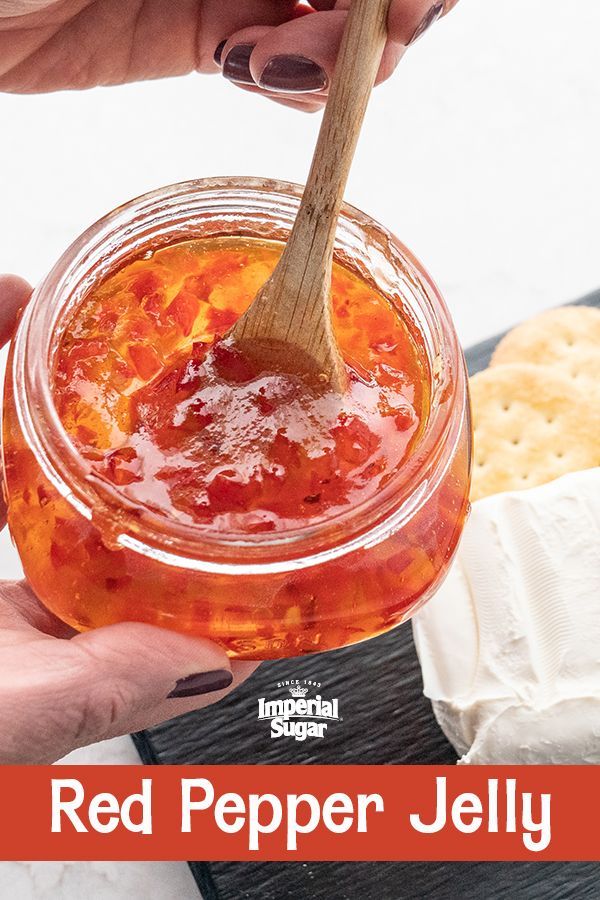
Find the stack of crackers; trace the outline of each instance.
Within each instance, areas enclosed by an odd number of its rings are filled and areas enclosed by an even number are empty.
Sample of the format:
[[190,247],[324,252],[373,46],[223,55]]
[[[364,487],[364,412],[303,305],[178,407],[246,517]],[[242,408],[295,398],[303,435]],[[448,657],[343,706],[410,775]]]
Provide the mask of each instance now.
[[475,500],[498,492],[523,489],[546,483],[567,473],[600,465],[600,309],[583,306],[569,306],[542,313],[511,331],[500,342],[494,354],[489,368],[470,379],[474,435],[474,454],[471,499]]

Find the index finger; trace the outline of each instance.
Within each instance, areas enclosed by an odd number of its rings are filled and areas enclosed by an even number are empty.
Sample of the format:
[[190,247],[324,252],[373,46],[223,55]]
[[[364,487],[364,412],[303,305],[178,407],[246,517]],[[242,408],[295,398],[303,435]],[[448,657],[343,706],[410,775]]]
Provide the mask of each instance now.
[[27,302],[32,292],[31,286],[23,279],[14,275],[0,275],[0,347],[4,346],[10,339],[14,332],[18,318],[18,313]]
[[[31,286],[22,278],[12,275],[0,275],[0,347],[4,346],[11,338],[15,330],[20,310],[25,306],[32,292]],[[6,523],[6,506],[4,500],[3,492],[0,491],[0,530]]]

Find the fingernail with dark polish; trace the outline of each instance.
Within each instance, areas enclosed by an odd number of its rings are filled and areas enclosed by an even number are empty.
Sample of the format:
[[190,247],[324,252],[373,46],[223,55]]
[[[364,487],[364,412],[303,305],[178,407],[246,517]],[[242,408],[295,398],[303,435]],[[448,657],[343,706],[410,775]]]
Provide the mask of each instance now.
[[213,58],[216,64],[220,66],[221,62],[222,52],[227,42],[227,38],[219,43],[215,50]]
[[255,84],[254,80],[250,72],[249,63],[250,57],[255,45],[240,44],[233,47],[227,55],[223,64],[222,74],[229,80],[240,83],[247,84]]
[[327,85],[327,76],[325,71],[315,62],[303,56],[297,55],[279,55],[270,59],[263,70],[258,83],[261,88],[275,92],[292,93],[311,93],[323,90]]
[[407,46],[414,44],[439,18],[442,14],[444,9],[444,0],[438,0],[429,10],[420,22]]
[[181,698],[201,695],[225,689],[230,686],[233,680],[232,671],[223,669],[193,674],[178,680],[174,688],[167,696],[169,698]]

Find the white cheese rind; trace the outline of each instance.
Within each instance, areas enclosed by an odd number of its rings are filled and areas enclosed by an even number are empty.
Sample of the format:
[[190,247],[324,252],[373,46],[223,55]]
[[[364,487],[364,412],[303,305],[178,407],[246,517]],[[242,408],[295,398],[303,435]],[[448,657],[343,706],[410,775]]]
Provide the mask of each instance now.
[[570,474],[541,487],[497,495],[475,502],[453,567],[438,594],[413,618],[413,630],[423,673],[425,694],[431,699],[438,722],[459,754],[461,763],[494,764],[568,763],[600,764],[600,468]]

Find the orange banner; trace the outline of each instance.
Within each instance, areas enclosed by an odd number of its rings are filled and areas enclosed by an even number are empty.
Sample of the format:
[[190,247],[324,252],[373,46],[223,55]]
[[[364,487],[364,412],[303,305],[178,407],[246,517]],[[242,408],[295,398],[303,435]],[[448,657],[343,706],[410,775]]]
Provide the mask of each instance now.
[[0,791],[2,814],[1,855],[4,860],[279,860],[291,861],[382,860],[600,860],[600,834],[596,820],[600,801],[600,767],[273,766],[144,767],[140,766],[43,766],[37,767],[0,767]]

